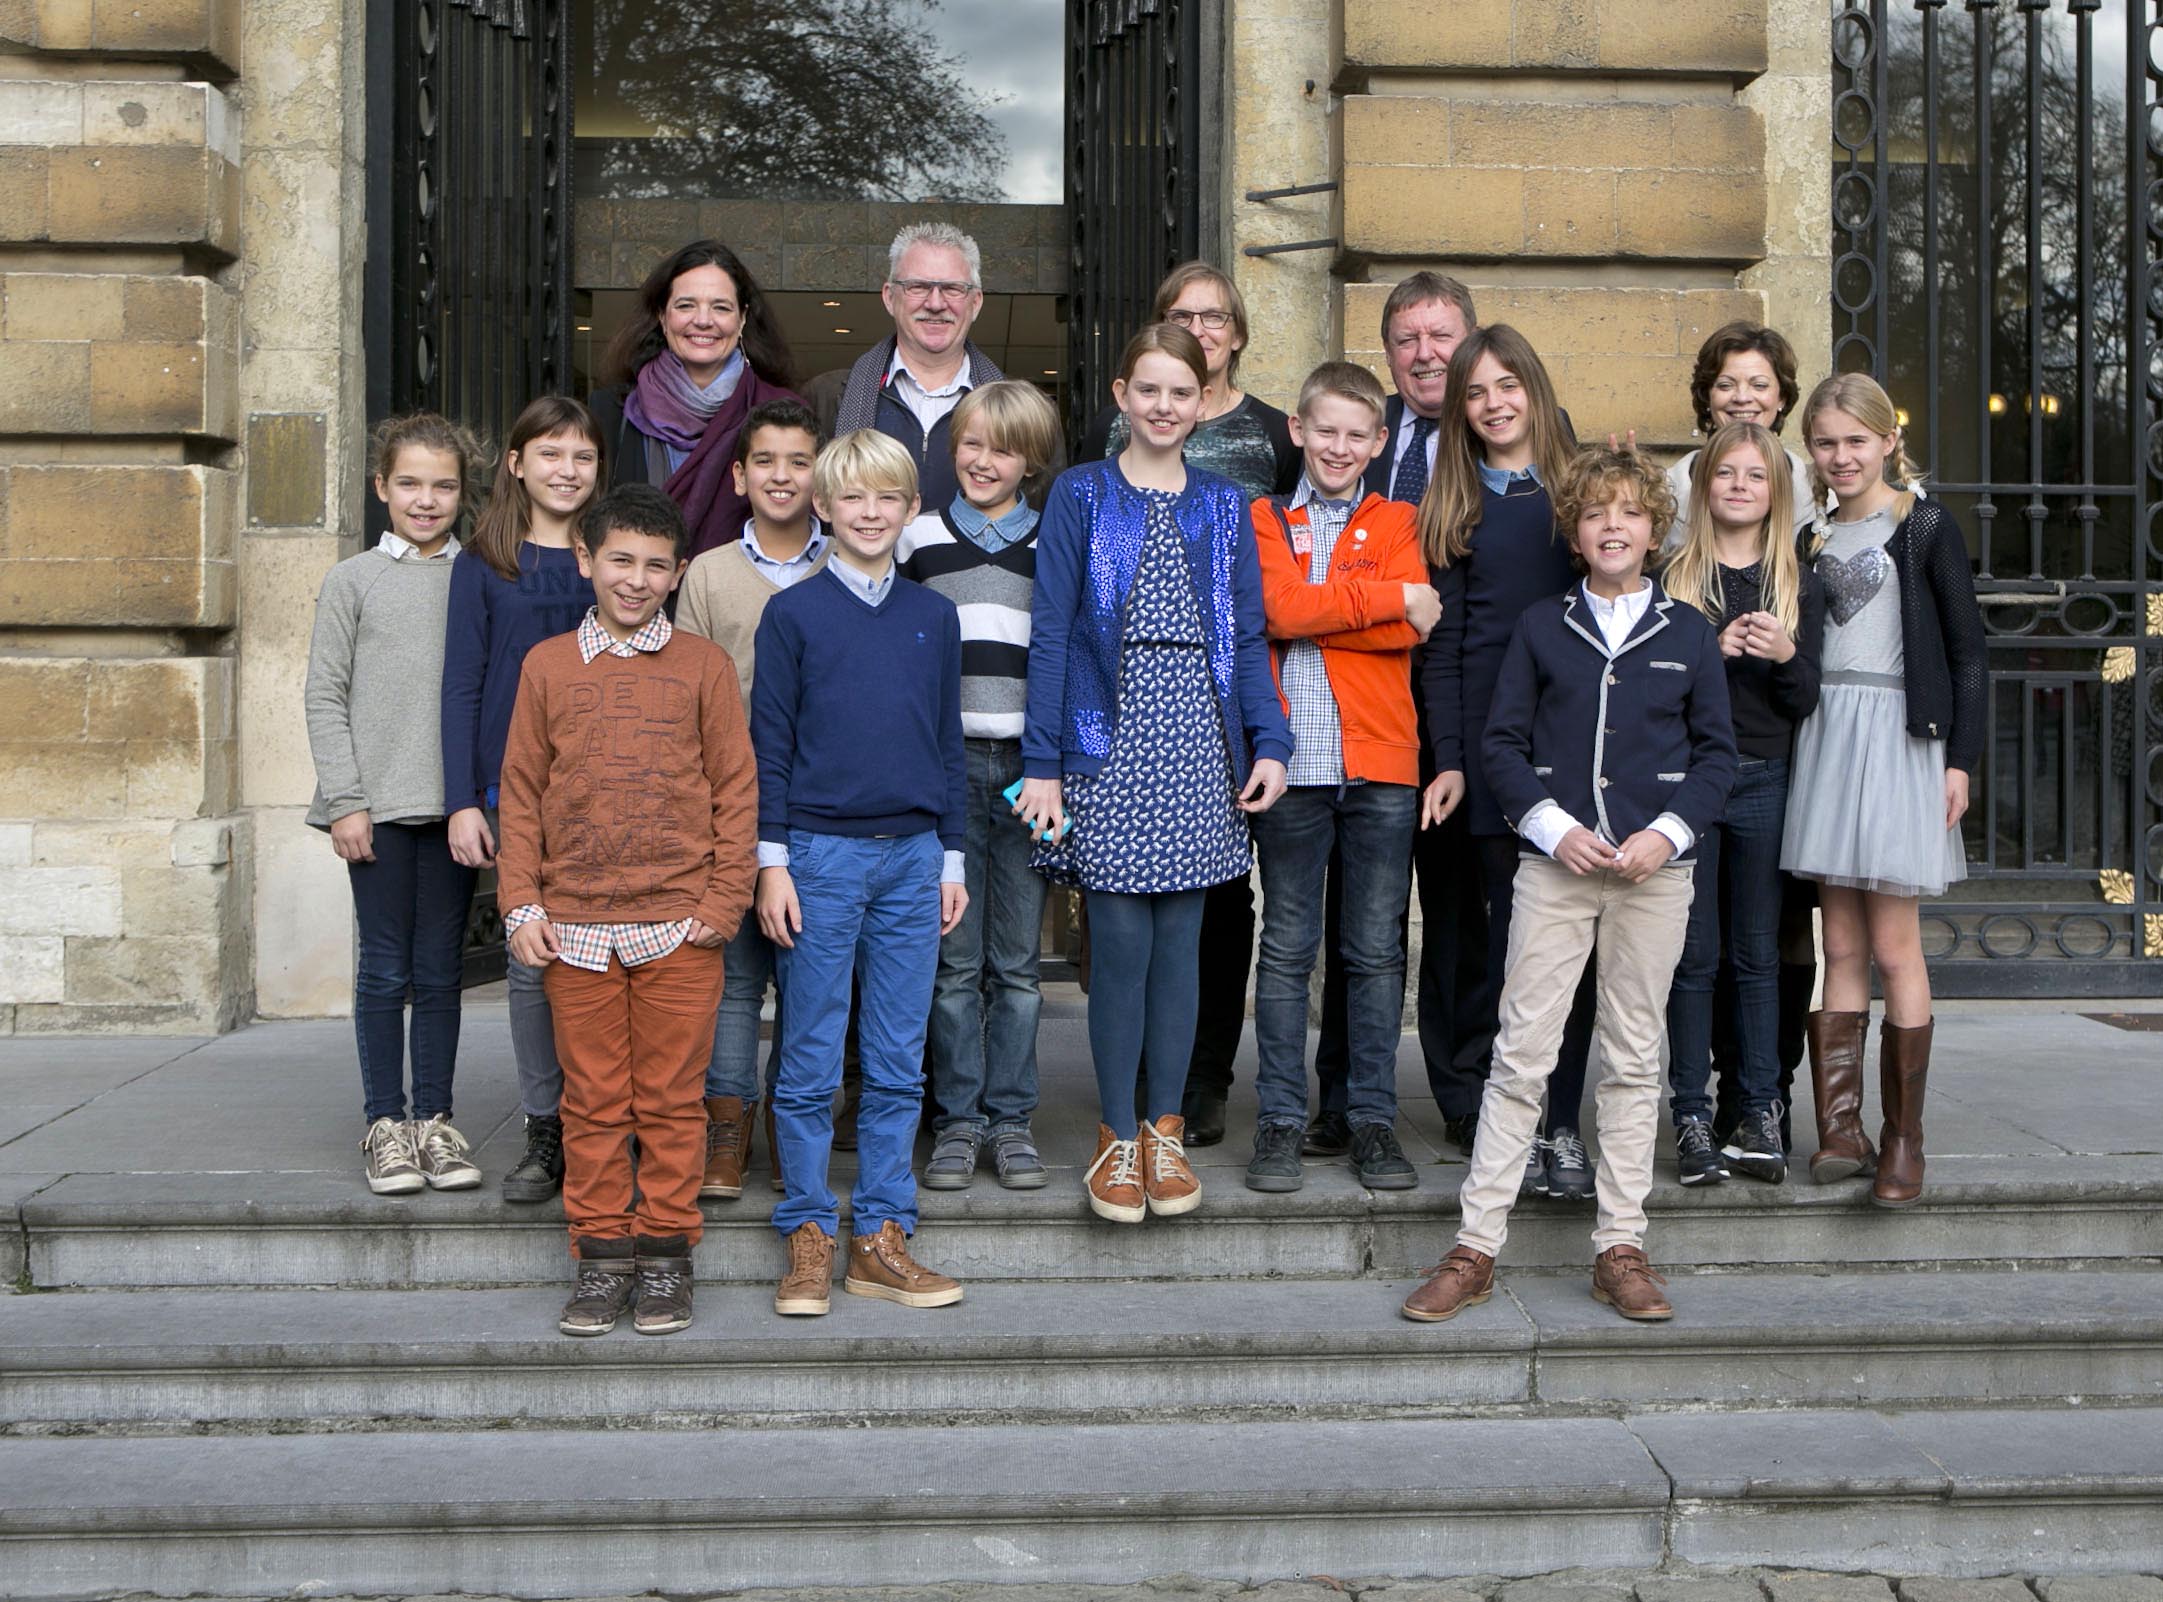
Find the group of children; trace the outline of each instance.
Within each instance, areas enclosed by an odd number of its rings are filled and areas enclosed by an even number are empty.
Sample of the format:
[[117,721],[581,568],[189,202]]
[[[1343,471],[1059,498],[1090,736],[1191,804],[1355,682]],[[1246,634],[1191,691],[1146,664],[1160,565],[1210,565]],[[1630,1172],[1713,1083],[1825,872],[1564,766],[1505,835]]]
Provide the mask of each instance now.
[[[1197,337],[1169,322],[1136,335],[1113,383],[1124,443],[1044,485],[1060,422],[1032,385],[998,381],[965,394],[950,426],[958,495],[924,509],[909,452],[871,429],[826,442],[801,404],[771,400],[745,419],[732,473],[750,512],[739,539],[698,557],[668,496],[643,484],[605,492],[600,431],[577,401],[545,396],[518,418],[470,542],[455,544],[476,449],[440,417],[395,418],[376,433],[373,473],[391,531],[324,582],[306,692],[321,825],[348,866],[359,926],[355,998],[368,1184],[383,1195],[481,1182],[451,1109],[461,942],[477,869],[495,867],[526,1150],[503,1184],[513,1201],[562,1194],[577,1268],[564,1333],[688,1326],[701,1198],[741,1195],[762,1107],[784,1255],[776,1312],[825,1314],[840,1246],[832,1102],[852,1050],[861,1081],[844,1289],[914,1307],[956,1303],[963,1287],[911,1255],[926,1055],[935,1122],[926,1186],[966,1187],[987,1154],[1002,1186],[1046,1183],[1035,1141],[1037,954],[1048,882],[1081,888],[1094,948],[1088,1029],[1101,1106],[1087,1205],[1122,1224],[1199,1205],[1180,1110],[1195,1021],[1203,895],[1259,863],[1265,900],[1255,991],[1259,1109],[1248,1186],[1282,1192],[1302,1184],[1309,981],[1327,930],[1343,983],[1350,1163],[1369,1188],[1417,1184],[1394,1130],[1410,870],[1417,831],[1469,809],[1501,962],[1500,1034],[1469,1148],[1459,1243],[1403,1307],[1429,1321],[1486,1298],[1586,961],[1595,957],[1601,1058],[1594,1294],[1633,1319],[1669,1314],[1643,1243],[1666,1041],[1683,1182],[1786,1173],[1780,962],[1794,875],[1818,882],[1828,968],[1823,1008],[1808,1020],[1824,1180],[1870,1170],[1883,1205],[1916,1199],[1930,1022],[1915,903],[1961,875],[1958,821],[1980,734],[1980,625],[1956,527],[1916,490],[1890,403],[1868,378],[1829,379],[1802,410],[1813,494],[1775,435],[1798,397],[1784,340],[1740,326],[1697,388],[1709,444],[1684,465],[1686,494],[1632,449],[1575,451],[1537,353],[1506,326],[1474,330],[1452,357],[1434,473],[1417,508],[1362,489],[1389,440],[1383,390],[1364,368],[1327,362],[1307,377],[1288,428],[1303,465],[1296,492],[1254,500],[1183,458],[1212,377]],[[1873,958],[1887,983],[1882,1154],[1861,1132],[1861,1062]],[[1732,971],[1731,1107],[1716,1136],[1711,1067],[1722,955]],[[773,988],[776,1048],[760,1072],[761,1013]]]

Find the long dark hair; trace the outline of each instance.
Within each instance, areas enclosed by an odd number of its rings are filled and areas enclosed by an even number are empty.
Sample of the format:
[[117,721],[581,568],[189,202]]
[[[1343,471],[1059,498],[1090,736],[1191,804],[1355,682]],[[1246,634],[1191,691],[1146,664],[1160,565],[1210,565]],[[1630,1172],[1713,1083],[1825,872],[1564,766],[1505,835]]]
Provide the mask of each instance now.
[[653,268],[639,288],[637,309],[610,341],[601,369],[608,382],[627,383],[667,347],[660,321],[676,278],[701,266],[714,266],[726,273],[736,288],[742,315],[740,346],[750,367],[765,382],[783,388],[793,387],[793,357],[761,287],[737,255],[717,240],[700,239],[684,245]]
[[1497,323],[1472,330],[1451,354],[1434,467],[1417,515],[1422,548],[1430,565],[1445,568],[1467,556],[1482,513],[1482,483],[1477,468],[1484,459],[1484,447],[1468,421],[1468,391],[1474,368],[1484,356],[1493,355],[1505,371],[1517,378],[1524,391],[1531,450],[1543,487],[1552,498],[1573,456],[1548,373],[1531,343],[1510,325]]
[[532,504],[525,480],[511,472],[510,460],[533,441],[561,432],[581,433],[597,450],[596,494],[606,477],[606,444],[588,407],[574,398],[554,394],[541,396],[524,408],[512,424],[503,453],[498,463],[490,496],[477,520],[469,549],[502,577],[515,583],[520,576],[519,548],[532,526]]

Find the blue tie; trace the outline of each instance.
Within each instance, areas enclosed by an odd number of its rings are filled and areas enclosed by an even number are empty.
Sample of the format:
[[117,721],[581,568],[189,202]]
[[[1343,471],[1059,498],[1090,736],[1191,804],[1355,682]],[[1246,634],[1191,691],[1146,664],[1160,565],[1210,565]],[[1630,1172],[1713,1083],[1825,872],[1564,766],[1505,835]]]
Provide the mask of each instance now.
[[1428,441],[1436,429],[1436,419],[1415,415],[1411,440],[1395,470],[1390,499],[1415,505],[1420,502],[1429,479]]

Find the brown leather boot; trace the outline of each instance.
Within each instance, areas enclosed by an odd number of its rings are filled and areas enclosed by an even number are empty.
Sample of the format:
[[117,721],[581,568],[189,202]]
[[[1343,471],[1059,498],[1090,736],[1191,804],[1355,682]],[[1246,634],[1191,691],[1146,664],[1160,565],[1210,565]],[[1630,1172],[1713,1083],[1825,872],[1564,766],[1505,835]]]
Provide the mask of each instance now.
[[1820,1146],[1809,1161],[1813,1182],[1830,1183],[1875,1170],[1877,1158],[1862,1126],[1862,1061],[1868,1021],[1868,1012],[1815,1011],[1807,1015],[1806,1028]]
[[785,1239],[789,1265],[776,1290],[775,1313],[787,1316],[820,1316],[829,1312],[835,1241],[815,1222],[807,1221]]
[[1491,1296],[1495,1258],[1461,1245],[1454,1247],[1430,1273],[1425,1282],[1407,1297],[1400,1310],[1405,1319],[1433,1323],[1448,1320],[1466,1307],[1485,1303]]
[[1934,1022],[1909,1029],[1882,1023],[1880,1039],[1880,1080],[1884,1122],[1880,1136],[1882,1148],[1871,1199],[1880,1207],[1905,1208],[1918,1200],[1922,1192],[1925,1164],[1923,1145],[1922,1114]]
[[739,1097],[709,1097],[704,1100],[708,1120],[705,1165],[698,1193],[701,1198],[740,1198],[751,1139],[751,1111]]
[[843,1289],[851,1294],[887,1300],[907,1307],[930,1308],[955,1304],[963,1300],[964,1288],[956,1281],[916,1262],[910,1254],[908,1238],[897,1221],[888,1219],[876,1233],[853,1235]]
[[1594,1266],[1592,1295],[1595,1300],[1611,1306],[1625,1318],[1640,1321],[1663,1321],[1672,1317],[1673,1309],[1662,1289],[1665,1279],[1652,1268],[1643,1250],[1623,1244],[1598,1254]]
[[771,1161],[770,1186],[775,1193],[785,1192],[781,1149],[777,1140],[773,1099],[769,1096],[765,1102],[764,1119],[765,1134]]

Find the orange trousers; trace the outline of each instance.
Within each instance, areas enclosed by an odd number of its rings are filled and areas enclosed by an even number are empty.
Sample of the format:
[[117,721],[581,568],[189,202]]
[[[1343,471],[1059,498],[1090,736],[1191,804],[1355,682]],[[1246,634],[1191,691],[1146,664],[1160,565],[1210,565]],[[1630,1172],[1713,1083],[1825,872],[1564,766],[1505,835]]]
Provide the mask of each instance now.
[[[703,1230],[696,1198],[705,1156],[706,1126],[703,1091],[723,981],[722,951],[684,943],[667,956],[627,969],[613,956],[607,973],[590,972],[559,961],[548,964],[544,979],[563,1075],[564,1207],[572,1239],[686,1235],[695,1245]],[[635,1184],[628,1140],[635,1131],[640,1149]]]

